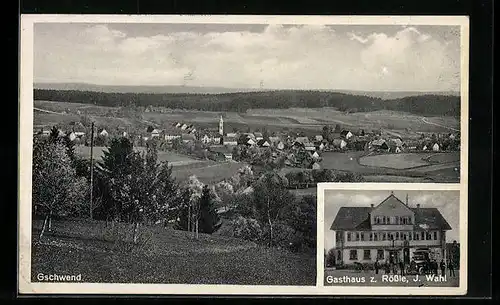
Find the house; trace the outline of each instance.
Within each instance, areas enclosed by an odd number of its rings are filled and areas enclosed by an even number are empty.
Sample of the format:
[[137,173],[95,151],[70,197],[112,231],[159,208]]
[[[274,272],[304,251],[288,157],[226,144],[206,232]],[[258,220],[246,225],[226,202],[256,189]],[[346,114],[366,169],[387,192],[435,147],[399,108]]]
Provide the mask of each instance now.
[[235,146],[239,143],[237,143],[237,139],[233,137],[224,136],[223,139],[223,144],[226,145],[231,146]]
[[186,130],[188,127],[188,125],[184,123],[185,124],[183,124],[180,126],[181,130]]
[[422,150],[426,151],[428,149],[427,145],[424,145],[422,148]]
[[404,203],[392,193],[385,199],[376,205],[364,206],[340,207],[330,228],[335,239],[334,245],[336,264],[371,263],[377,260],[382,261],[396,262],[400,260],[407,264],[411,262],[414,251],[418,249],[429,249],[431,256],[439,262],[442,259],[446,259],[446,232],[452,228],[437,208],[424,208],[417,204],[411,207],[408,203],[408,196]]
[[229,149],[223,146],[211,146],[209,150],[214,153],[220,158],[218,159],[227,160],[232,160],[233,158],[231,149]]
[[106,137],[110,134],[104,129],[102,129],[99,133],[99,135],[103,137]]
[[49,136],[50,134],[50,130],[41,130],[38,134],[42,136]]
[[299,137],[295,138],[295,139],[294,143],[297,143],[304,144],[309,142],[309,139],[306,137]]
[[227,136],[230,137],[237,138],[238,137],[237,133],[227,133]]
[[177,128],[181,128],[183,124],[181,123],[176,123],[175,127]]
[[434,143],[433,147],[432,145],[432,150],[435,151],[439,151],[440,149],[440,145],[438,143]]
[[256,144],[256,141],[254,139],[250,138],[249,138],[246,143],[246,145],[252,146]]
[[181,137],[182,142],[186,143],[190,142],[194,142],[196,139],[194,135],[192,134],[185,133],[187,134],[182,134]]
[[165,141],[170,142],[175,141],[173,140],[181,138],[181,134],[172,133],[168,133],[167,135],[166,133],[164,137]]
[[370,144],[371,147],[376,150],[388,150],[389,148],[388,144],[387,143],[384,139],[376,139],[378,140],[373,140]]
[[319,142],[323,141],[323,136],[321,135],[316,135],[315,137],[315,141]]
[[280,140],[276,146],[277,149],[282,150],[285,148],[285,144],[281,141]]
[[77,138],[81,138],[81,137],[85,136],[85,132],[77,131],[74,132],[74,133]]
[[332,145],[334,148],[341,149],[345,149],[347,145],[347,142],[343,139],[335,139],[332,141]]
[[308,142],[306,143],[305,143],[304,147],[306,151],[316,151],[316,145],[315,147],[314,143]]
[[321,167],[318,162],[314,162],[312,165],[312,169],[315,170],[319,170]]
[[258,141],[263,139],[263,134],[260,132],[256,132],[254,133],[255,137],[255,141],[256,140]]
[[320,157],[320,154],[319,156],[318,152],[315,151],[312,155],[312,158],[317,159],[321,158]]
[[453,140],[457,137],[453,134],[451,132],[448,137],[449,137],[449,139]]
[[325,148],[325,144],[322,142],[318,142],[320,143],[316,143],[316,149],[319,150],[323,150]]
[[280,142],[280,138],[276,136],[270,136],[272,137],[268,137],[270,138],[268,139],[271,144],[271,145],[275,145]]
[[405,144],[401,139],[397,138],[395,139],[391,139],[388,143],[389,148],[389,152],[398,153],[400,153],[403,149],[405,145]]
[[74,141],[77,137],[74,132],[71,132],[68,136],[70,141]]
[[351,138],[353,135],[353,133],[347,130],[342,130],[340,134],[341,137],[347,140]]
[[270,147],[270,143],[267,141],[263,139],[261,139],[257,141],[257,145],[260,147]]
[[151,132],[151,138],[159,137],[161,132],[159,131],[161,130],[155,129]]

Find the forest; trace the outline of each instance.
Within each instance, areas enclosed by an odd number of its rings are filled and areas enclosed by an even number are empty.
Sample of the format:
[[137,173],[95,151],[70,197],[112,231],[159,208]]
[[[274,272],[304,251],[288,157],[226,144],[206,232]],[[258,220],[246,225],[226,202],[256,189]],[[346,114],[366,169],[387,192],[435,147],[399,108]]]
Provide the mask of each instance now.
[[386,100],[380,98],[327,91],[283,90],[259,92],[250,92],[215,94],[153,93],[108,93],[92,91],[64,90],[34,89],[34,100],[58,101],[74,103],[81,103],[112,107],[137,106],[150,106],[189,110],[245,113],[248,109],[271,108],[281,109],[292,108],[310,108],[333,107],[344,112],[368,112],[382,110],[398,111],[425,116],[460,116],[460,97],[449,95],[428,95],[410,96],[401,98]]

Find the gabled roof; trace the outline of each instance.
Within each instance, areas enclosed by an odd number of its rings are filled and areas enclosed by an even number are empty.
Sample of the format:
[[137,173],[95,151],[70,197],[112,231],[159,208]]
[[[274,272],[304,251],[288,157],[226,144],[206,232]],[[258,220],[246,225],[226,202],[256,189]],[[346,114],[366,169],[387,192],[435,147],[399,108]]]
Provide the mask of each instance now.
[[233,137],[224,136],[223,138],[224,142],[236,142],[237,140],[237,138]]
[[340,135],[344,136],[348,134],[349,133],[351,132],[349,130],[345,130],[345,129],[341,131],[340,134]]
[[263,134],[260,132],[256,132],[254,133],[255,137],[263,137]]
[[269,141],[272,143],[279,142],[280,140],[280,138],[279,137],[275,137],[271,136],[270,138],[269,136]]
[[261,139],[257,141],[257,145],[262,146],[267,143],[268,146],[269,144],[269,142],[264,139]]
[[[369,214],[382,204],[394,202],[407,206],[392,194],[374,208],[370,207],[341,207],[338,212],[330,228],[332,230],[371,230],[370,218]],[[451,226],[449,224],[444,218],[437,208],[424,208],[420,207],[412,208],[407,207],[411,211],[414,213],[415,219],[414,230],[451,230]]]
[[296,142],[303,144],[310,142],[308,141],[310,140],[306,137],[298,137],[295,139],[295,143]]
[[371,143],[371,145],[376,146],[381,146],[385,144],[387,145],[386,141],[383,139],[379,139],[377,140],[373,140]]

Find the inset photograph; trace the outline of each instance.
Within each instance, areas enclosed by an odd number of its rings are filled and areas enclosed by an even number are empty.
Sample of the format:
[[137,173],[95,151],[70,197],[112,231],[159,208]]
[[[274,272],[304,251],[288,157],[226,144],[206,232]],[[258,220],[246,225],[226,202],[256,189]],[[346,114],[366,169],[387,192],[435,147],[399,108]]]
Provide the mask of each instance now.
[[382,190],[324,190],[324,245],[325,249],[324,270],[324,285],[378,286],[459,287],[460,253],[460,227],[459,223],[460,197],[460,190],[441,190],[437,191],[423,190]]

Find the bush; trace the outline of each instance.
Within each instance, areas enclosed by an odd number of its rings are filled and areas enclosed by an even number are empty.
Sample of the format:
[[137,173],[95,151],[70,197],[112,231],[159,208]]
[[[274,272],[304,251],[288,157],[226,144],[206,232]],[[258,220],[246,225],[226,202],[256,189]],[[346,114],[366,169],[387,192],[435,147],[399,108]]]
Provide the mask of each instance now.
[[[277,222],[273,224],[273,235],[272,246],[280,248],[284,248],[293,251],[297,251],[303,248],[304,246],[303,242],[304,240],[303,234],[295,230],[284,222]],[[270,238],[270,227],[266,225],[263,235],[262,241],[269,242]]]
[[252,241],[260,241],[262,237],[262,229],[259,223],[256,219],[243,217],[239,216],[236,220],[232,221],[233,232],[233,236],[239,238]]

